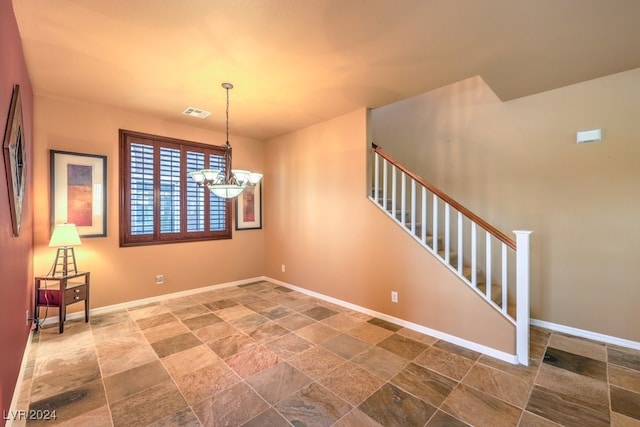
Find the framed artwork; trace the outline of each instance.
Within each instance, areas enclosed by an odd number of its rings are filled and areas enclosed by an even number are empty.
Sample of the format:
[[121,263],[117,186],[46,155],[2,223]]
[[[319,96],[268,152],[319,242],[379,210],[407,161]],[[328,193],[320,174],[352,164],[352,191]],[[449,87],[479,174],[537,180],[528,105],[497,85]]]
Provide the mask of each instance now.
[[80,237],[103,237],[107,235],[106,226],[107,222],[106,175],[106,156],[51,150],[50,154],[51,176],[51,216],[52,228],[55,224],[64,223],[75,224]]
[[19,236],[22,216],[22,209],[26,185],[26,170],[27,164],[26,145],[24,135],[21,98],[19,85],[14,85],[4,137],[3,150],[9,199],[10,214],[14,236]]
[[261,182],[254,186],[247,186],[243,192],[236,198],[236,210],[235,208],[236,217],[235,226],[236,230],[261,229],[262,227],[262,215],[261,194],[262,182]]

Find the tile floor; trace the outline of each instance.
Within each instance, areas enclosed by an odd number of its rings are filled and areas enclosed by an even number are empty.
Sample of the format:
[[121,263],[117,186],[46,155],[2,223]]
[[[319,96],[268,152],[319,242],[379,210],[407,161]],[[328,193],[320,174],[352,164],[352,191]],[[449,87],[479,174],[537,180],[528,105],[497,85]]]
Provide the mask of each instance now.
[[514,366],[383,321],[264,281],[173,299],[92,317],[88,325],[81,320],[67,322],[64,334],[59,335],[55,324],[34,334],[18,408],[39,416],[56,413],[56,420],[29,420],[27,425],[108,426],[402,426],[607,426],[640,426],[640,352],[552,332],[534,327],[531,334],[532,366]]

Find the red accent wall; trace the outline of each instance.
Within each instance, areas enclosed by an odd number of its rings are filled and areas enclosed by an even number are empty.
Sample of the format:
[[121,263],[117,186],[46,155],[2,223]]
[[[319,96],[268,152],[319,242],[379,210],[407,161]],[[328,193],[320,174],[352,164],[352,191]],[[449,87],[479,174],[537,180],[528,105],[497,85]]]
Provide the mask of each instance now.
[[26,324],[26,310],[33,314],[32,302],[33,212],[33,93],[23,53],[22,45],[11,0],[0,0],[0,134],[3,140],[12,92],[14,84],[20,84],[27,158],[27,178],[20,233],[18,237],[13,237],[5,169],[4,154],[0,154],[0,396],[0,411],[4,414],[8,413],[19,372],[24,351],[31,327]]

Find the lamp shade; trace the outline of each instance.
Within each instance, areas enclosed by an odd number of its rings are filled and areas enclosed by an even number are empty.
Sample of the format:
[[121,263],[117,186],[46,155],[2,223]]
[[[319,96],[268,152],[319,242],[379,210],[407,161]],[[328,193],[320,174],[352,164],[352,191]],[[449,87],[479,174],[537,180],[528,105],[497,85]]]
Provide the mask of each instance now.
[[81,245],[80,238],[75,224],[56,224],[49,243],[49,247],[62,247],[77,246]]

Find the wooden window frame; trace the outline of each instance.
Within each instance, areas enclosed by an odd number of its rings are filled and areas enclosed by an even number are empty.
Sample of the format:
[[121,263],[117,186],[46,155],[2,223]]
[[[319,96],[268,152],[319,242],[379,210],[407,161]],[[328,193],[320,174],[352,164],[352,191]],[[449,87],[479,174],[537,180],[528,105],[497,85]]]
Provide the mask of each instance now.
[[[210,222],[210,201],[212,197],[217,197],[204,188],[198,189],[204,192],[204,205],[205,213],[204,217],[205,231],[187,231],[186,196],[188,176],[186,170],[186,151],[203,153],[206,159],[210,155],[224,157],[225,146],[217,146],[120,129],[119,134],[120,147],[119,190],[119,231],[120,247],[138,246],[210,240],[230,239],[232,235],[231,222],[231,199],[224,200],[225,223],[224,230],[209,230]],[[147,234],[131,234],[131,153],[130,148],[132,143],[139,143],[153,146],[154,155],[153,204],[153,233]],[[160,233],[160,189],[161,185],[159,177],[160,167],[160,148],[170,148],[180,150],[181,177],[180,182],[180,231],[173,233]]]

